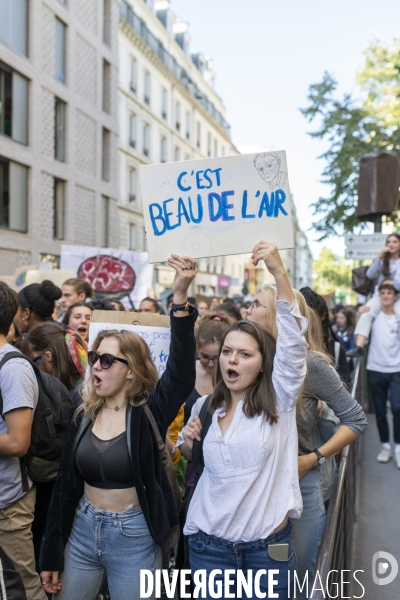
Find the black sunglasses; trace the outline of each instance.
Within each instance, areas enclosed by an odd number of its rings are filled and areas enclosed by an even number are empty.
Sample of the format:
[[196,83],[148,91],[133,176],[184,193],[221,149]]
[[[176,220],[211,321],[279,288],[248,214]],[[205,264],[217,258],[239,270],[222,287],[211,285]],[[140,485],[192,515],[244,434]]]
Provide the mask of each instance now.
[[88,363],[90,367],[93,367],[98,360],[100,361],[100,365],[102,369],[109,369],[116,360],[127,365],[130,365],[126,359],[119,358],[107,353],[101,355],[94,351],[88,351]]

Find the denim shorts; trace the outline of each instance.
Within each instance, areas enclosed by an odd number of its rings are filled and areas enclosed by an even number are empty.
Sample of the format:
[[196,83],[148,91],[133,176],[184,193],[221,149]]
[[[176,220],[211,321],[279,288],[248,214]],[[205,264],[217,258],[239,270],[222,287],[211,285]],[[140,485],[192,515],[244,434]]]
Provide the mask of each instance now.
[[107,576],[111,598],[119,600],[140,600],[140,569],[154,570],[161,568],[161,549],[152,538],[140,507],[130,508],[125,511],[112,513],[96,508],[83,496],[77,508],[71,533],[65,551],[65,566],[61,576],[62,590],[54,596],[55,600],[94,600],[101,587],[103,579]]
[[[290,571],[289,580],[293,579],[293,573],[296,568],[296,558],[291,531],[291,523],[289,522],[284,528],[266,538],[250,542],[230,542],[200,531],[193,535],[189,535],[190,566],[195,584],[194,572],[198,570],[205,570],[207,574],[207,593],[206,598],[211,598],[209,591],[209,578],[211,570],[220,569],[223,573],[215,575],[214,591],[221,585],[222,597],[225,597],[224,590],[224,571],[230,569],[235,571],[241,570],[245,576],[250,568],[253,572],[253,584],[256,572],[262,570],[275,570],[279,572],[273,574],[273,578],[276,582],[273,587],[273,592],[278,593],[280,599],[288,599],[288,572]],[[288,544],[288,560],[278,560],[270,556],[268,548],[272,544]],[[262,574],[259,580],[260,591],[265,593],[268,599],[268,574]],[[253,585],[253,592],[251,596],[247,596],[243,589],[242,598],[257,598]],[[230,588],[230,593],[235,592],[236,598],[236,582]],[[231,575],[230,580],[235,582],[235,575]]]

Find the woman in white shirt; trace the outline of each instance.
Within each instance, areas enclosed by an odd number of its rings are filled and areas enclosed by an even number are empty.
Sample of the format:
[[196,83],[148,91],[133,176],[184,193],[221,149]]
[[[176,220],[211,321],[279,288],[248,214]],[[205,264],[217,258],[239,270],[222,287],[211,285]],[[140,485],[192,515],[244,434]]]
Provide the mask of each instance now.
[[[306,374],[307,344],[303,336],[308,320],[301,316],[276,245],[261,241],[254,248],[252,257],[254,266],[262,259],[276,280],[278,339],[276,343],[258,324],[240,321],[229,328],[222,342],[216,374],[216,384],[210,403],[212,422],[204,441],[203,449],[205,466],[190,503],[184,533],[189,536],[190,562],[194,583],[198,581],[196,571],[207,570],[207,599],[215,591],[225,597],[227,576],[238,585],[241,580],[240,570],[251,584],[251,589],[243,590],[243,597],[257,598],[260,592],[270,597],[277,592],[279,598],[288,598],[288,580],[292,580],[296,564],[289,517],[298,518],[303,510],[297,471],[297,439],[295,405]],[[191,458],[194,439],[200,440],[201,423],[198,417],[206,395],[193,406],[190,422],[184,428],[178,441],[182,453]],[[231,592],[236,588],[232,583]]]

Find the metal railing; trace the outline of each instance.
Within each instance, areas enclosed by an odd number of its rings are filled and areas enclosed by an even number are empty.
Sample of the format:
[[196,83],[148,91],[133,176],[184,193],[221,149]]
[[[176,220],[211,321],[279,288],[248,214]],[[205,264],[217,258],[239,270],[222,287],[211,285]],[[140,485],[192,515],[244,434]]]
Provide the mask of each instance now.
[[[337,474],[330,501],[316,566],[316,572],[314,582],[316,590],[310,597],[314,600],[322,600],[328,597],[334,597],[341,585],[340,581],[341,571],[349,569],[351,563],[353,528],[356,518],[356,482],[359,447],[359,439],[343,449]],[[362,404],[364,399],[364,359],[359,358],[355,370],[352,391],[352,396]],[[343,582],[343,597],[350,597],[349,584]]]

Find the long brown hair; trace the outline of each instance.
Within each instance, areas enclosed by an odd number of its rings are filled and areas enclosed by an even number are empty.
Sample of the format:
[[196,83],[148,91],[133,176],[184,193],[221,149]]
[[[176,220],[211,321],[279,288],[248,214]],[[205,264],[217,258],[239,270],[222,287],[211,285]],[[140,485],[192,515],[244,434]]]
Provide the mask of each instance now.
[[[390,277],[390,253],[388,252],[384,254],[383,261],[383,265],[382,274],[386,277]],[[394,233],[389,234],[386,239],[386,246],[388,242],[390,237],[396,237],[397,240],[400,241],[400,233],[396,232],[392,232]]]
[[210,412],[214,412],[218,408],[224,406],[229,407],[231,403],[231,394],[223,379],[219,362],[219,358],[226,338],[228,334],[238,331],[248,334],[257,342],[259,350],[262,356],[262,361],[263,369],[258,375],[256,379],[246,392],[244,400],[243,409],[244,414],[249,418],[259,415],[264,414],[267,421],[273,424],[277,422],[278,418],[276,406],[276,396],[272,381],[273,362],[276,350],[276,343],[272,336],[263,330],[261,326],[253,322],[241,320],[231,325],[222,338],[214,379],[214,391],[211,398],[210,405]]
[[[132,406],[143,404],[146,400],[146,392],[153,390],[156,386],[159,378],[157,370],[152,359],[149,347],[140,335],[126,330],[111,330],[102,330],[96,338],[92,346],[92,350],[97,351],[102,341],[108,338],[115,338],[119,343],[120,352],[128,362],[128,366],[134,375],[133,379],[127,380],[128,382],[125,393],[125,397]],[[83,403],[81,409],[93,422],[97,413],[105,403],[105,399],[97,395],[93,383],[93,374],[91,371],[89,379],[86,383],[83,390]],[[145,396],[139,401],[135,402],[135,398]]]
[[83,293],[87,297],[92,298],[94,294],[94,291],[90,283],[79,278],[71,278],[64,281],[63,285],[72,286],[77,294],[79,295]]
[[61,381],[65,386],[69,390],[73,389],[79,374],[75,366],[66,343],[65,334],[61,326],[53,322],[49,322],[37,326],[30,331],[25,338],[24,347],[28,353],[30,349],[37,352],[41,352],[50,351],[52,355],[52,365],[53,375]]

